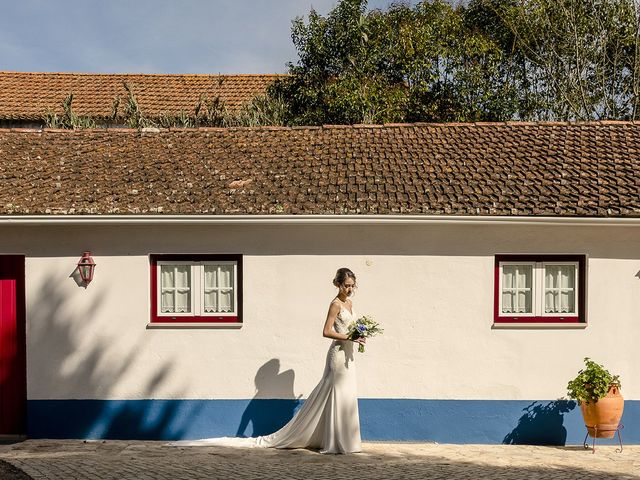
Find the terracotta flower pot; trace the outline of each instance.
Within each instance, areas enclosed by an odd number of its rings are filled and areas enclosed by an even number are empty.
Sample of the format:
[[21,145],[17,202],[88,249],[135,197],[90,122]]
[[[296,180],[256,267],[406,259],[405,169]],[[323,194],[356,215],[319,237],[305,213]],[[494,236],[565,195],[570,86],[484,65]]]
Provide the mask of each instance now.
[[606,396],[594,403],[590,402],[581,402],[580,405],[586,427],[590,436],[594,438],[613,438],[618,426],[623,413],[624,405],[624,400],[617,386],[611,386]]

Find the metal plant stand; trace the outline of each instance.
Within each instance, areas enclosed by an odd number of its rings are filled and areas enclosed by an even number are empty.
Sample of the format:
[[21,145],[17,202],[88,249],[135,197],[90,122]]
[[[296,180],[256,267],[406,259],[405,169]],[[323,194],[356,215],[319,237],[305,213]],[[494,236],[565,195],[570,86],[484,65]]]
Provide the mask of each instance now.
[[[616,448],[616,453],[621,453],[623,450],[623,446],[620,432],[624,427],[621,423],[614,429],[607,429],[601,428],[599,431],[597,427],[598,426],[592,427],[594,430],[592,449],[592,453],[595,453],[595,448],[596,440],[598,433],[598,431],[603,432],[609,432],[613,431],[617,433],[620,448]],[[587,433],[583,442],[584,449],[589,449],[589,445],[587,442],[587,438],[589,435],[589,427],[587,427]]]

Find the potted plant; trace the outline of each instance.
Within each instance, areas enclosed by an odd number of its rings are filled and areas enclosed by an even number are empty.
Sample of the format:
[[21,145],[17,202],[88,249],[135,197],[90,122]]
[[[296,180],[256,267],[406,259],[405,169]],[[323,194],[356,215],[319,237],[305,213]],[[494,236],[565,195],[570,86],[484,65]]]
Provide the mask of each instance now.
[[624,400],[620,392],[621,384],[618,375],[613,375],[601,365],[588,358],[584,359],[585,367],[579,371],[577,376],[567,384],[567,389],[569,398],[576,400],[580,405],[586,427],[590,436],[594,438],[612,438],[617,431],[624,407]]

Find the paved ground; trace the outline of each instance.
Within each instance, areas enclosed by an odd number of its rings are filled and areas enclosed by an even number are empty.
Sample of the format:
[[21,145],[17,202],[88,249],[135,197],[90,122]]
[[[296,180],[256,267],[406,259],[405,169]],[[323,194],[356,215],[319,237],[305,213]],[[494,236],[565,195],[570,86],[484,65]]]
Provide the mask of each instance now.
[[[451,445],[395,443],[364,443],[362,453],[349,455],[324,455],[308,450],[247,449],[216,447],[170,447],[161,442],[115,441],[28,440],[21,443],[0,446],[0,458],[21,470],[33,479],[97,480],[110,479],[209,479],[240,480],[272,478],[280,480],[297,479],[365,480],[370,479],[498,479],[502,480],[539,479],[614,480],[623,479],[640,479],[640,446],[625,446],[623,453],[616,453],[614,446],[598,446],[595,455],[581,447],[563,447]],[[0,466],[0,479],[22,480],[17,471],[12,472]]]

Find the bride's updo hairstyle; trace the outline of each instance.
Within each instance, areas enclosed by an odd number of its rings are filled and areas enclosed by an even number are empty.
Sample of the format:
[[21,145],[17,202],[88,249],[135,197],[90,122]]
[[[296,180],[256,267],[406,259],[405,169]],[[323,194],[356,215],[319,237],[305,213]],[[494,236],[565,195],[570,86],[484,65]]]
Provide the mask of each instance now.
[[337,270],[337,271],[335,276],[333,280],[333,285],[338,288],[344,285],[345,281],[349,278],[353,279],[354,283],[354,286],[357,286],[356,276],[350,269],[346,268],[341,268]]

